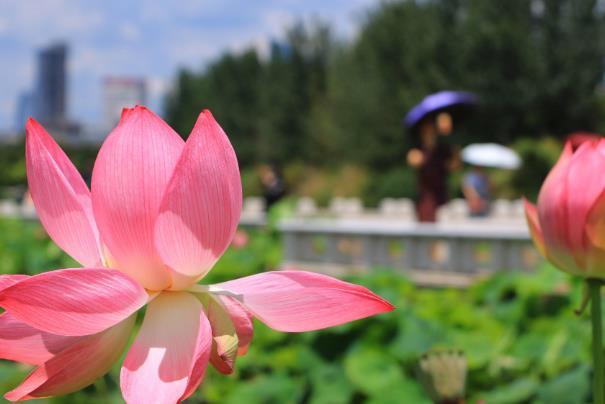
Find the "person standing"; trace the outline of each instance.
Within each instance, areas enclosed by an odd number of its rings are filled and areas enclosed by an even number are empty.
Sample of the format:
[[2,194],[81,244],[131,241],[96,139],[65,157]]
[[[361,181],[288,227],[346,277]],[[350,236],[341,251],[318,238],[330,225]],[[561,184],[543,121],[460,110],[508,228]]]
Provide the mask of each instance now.
[[259,175],[263,191],[263,195],[265,202],[265,208],[267,211],[276,203],[286,195],[286,187],[279,169],[274,165],[262,165],[259,170]]
[[410,150],[407,155],[407,161],[410,166],[416,169],[417,175],[417,186],[418,190],[416,206],[417,219],[421,222],[435,222],[437,209],[448,201],[447,183],[450,171],[456,168],[458,160],[454,151],[448,143],[440,140],[440,135],[449,136],[452,129],[450,114],[440,114],[436,117],[433,115],[427,116],[419,123],[417,131],[418,137],[418,146]]
[[469,207],[469,213],[471,217],[484,217],[489,214],[490,202],[490,183],[485,169],[479,166],[471,166],[471,169],[464,175],[462,187],[463,193]]
[[451,114],[455,113],[458,120],[472,110],[478,103],[478,98],[475,94],[464,91],[458,91],[444,90],[428,95],[419,103],[409,110],[402,123],[412,132],[418,145],[407,153],[408,164],[416,169],[418,186],[417,211],[418,220],[422,222],[432,222],[436,221],[437,208],[446,203],[448,199],[447,187],[449,172],[460,167],[459,153],[451,144],[451,136],[453,129],[453,119]]

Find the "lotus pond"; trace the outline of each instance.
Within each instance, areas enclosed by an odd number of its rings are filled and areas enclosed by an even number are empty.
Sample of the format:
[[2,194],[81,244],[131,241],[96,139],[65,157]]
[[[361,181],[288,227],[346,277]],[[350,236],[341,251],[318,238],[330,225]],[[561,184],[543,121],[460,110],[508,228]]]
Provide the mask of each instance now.
[[[391,301],[398,308],[390,313],[319,332],[292,334],[274,332],[256,320],[254,340],[247,355],[238,359],[235,373],[229,377],[219,374],[210,367],[207,376],[200,389],[188,402],[195,403],[301,403],[324,404],[353,403],[431,403],[416,377],[419,357],[429,349],[437,347],[463,349],[468,362],[467,395],[469,403],[584,403],[590,401],[590,331],[588,318],[578,319],[574,312],[580,300],[580,283],[545,265],[531,273],[503,272],[464,290],[418,288],[406,279],[386,268],[375,268],[370,275],[352,277],[348,280],[364,285]],[[37,223],[0,219],[0,273],[24,273],[33,274],[52,269],[78,266],[51,242]],[[249,243],[244,248],[229,250],[209,275],[212,283],[279,267],[281,256],[279,236],[268,230],[250,233]],[[118,388],[119,365],[107,376],[80,392],[68,396],[38,401],[53,403],[121,403],[122,399]],[[27,374],[30,369],[0,360],[0,385],[2,394],[17,385]]]

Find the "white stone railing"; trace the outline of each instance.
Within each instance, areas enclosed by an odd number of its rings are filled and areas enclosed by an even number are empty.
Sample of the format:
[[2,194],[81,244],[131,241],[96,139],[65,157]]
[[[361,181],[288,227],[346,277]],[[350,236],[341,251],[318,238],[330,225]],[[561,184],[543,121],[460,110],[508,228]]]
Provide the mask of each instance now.
[[[34,207],[32,203],[19,204],[11,200],[0,200],[0,217],[18,218],[28,220],[37,220],[38,218]],[[245,204],[240,221],[240,225],[244,227],[260,227],[265,226],[266,220],[262,205],[258,209],[258,206]]]
[[[461,286],[468,283],[477,276],[504,270],[530,270],[540,261],[540,257],[532,246],[519,203],[515,201],[495,202],[490,217],[481,219],[469,219],[462,200],[453,200],[445,210],[440,211],[442,221],[433,225],[414,222],[413,205],[410,200],[385,200],[378,210],[365,210],[357,201],[334,200],[328,210],[318,210],[310,199],[299,199],[296,217],[282,221],[279,228],[283,235],[284,251],[284,264],[332,274],[362,273],[377,267],[388,267],[405,273],[418,283]],[[263,227],[266,223],[262,200],[246,198],[240,224],[244,227]],[[34,220],[38,218],[32,205],[19,205],[13,202],[0,201],[0,216],[10,216]]]
[[[414,203],[409,199],[384,198],[376,209],[365,208],[360,199],[336,197],[332,199],[328,207],[323,209],[318,207],[312,198],[303,197],[298,199],[294,213],[295,217],[340,217],[349,218],[372,217],[386,217],[411,222],[415,221]],[[488,219],[524,221],[523,203],[520,199],[513,201],[500,199],[494,201]],[[438,222],[464,221],[468,219],[468,207],[464,199],[453,199],[438,210]],[[246,223],[263,223],[265,206],[263,199],[258,197],[248,197],[244,199],[242,215]],[[0,216],[25,217],[35,217],[35,211],[31,203],[18,204],[13,200],[0,200]]]
[[[384,198],[376,209],[365,208],[359,198],[348,198],[336,197],[331,200],[327,208],[319,208],[312,198],[303,197],[298,199],[295,211],[295,217],[312,217],[325,216],[350,218],[357,217],[395,217],[399,220],[412,222],[416,221],[414,201],[404,198]],[[516,200],[497,199],[492,202],[489,215],[483,219],[512,220],[519,222],[525,222],[523,203],[520,199]],[[467,221],[469,217],[469,209],[465,199],[454,199],[438,209],[437,216],[437,222]]]
[[503,223],[494,226],[495,221],[447,224],[425,224],[383,220],[325,219],[291,219],[281,223],[280,228],[283,235],[285,249],[284,260],[287,265],[334,274],[349,273],[364,273],[376,267],[388,267],[405,273],[419,283],[443,285],[464,286],[476,277],[503,270],[532,270],[541,260],[525,227]]
[[0,217],[22,218],[25,219],[37,219],[37,217],[33,203],[27,203],[19,204],[12,200],[5,199],[7,200],[0,200]]

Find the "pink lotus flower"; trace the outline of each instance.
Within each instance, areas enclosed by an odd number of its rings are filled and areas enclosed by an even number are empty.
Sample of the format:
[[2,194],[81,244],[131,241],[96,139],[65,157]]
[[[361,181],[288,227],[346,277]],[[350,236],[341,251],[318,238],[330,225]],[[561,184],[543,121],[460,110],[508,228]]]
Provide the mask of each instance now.
[[245,354],[253,334],[252,315],[276,330],[295,332],[321,329],[394,309],[390,304],[365,288],[318,274],[299,271],[267,272],[215,285],[197,285],[229,246],[238,224],[243,199],[236,156],[226,136],[209,111],[203,111],[186,143],[162,120],[144,107],[125,110],[119,123],[102,146],[93,171],[91,192],[63,151],[36,121],[29,119],[27,126],[26,151],[29,186],[40,219],[52,239],[85,268],[57,270],[30,277],[18,275],[0,277],[0,306],[6,310],[0,317],[0,357],[37,366],[22,384],[4,396],[11,401],[64,394],[80,389],[107,372],[126,348],[135,324],[136,312],[147,304],[146,316],[121,368],[121,390],[128,403],[176,403],[190,396],[202,381],[208,362],[222,373],[231,373],[237,355]]
[[588,278],[605,278],[605,175],[605,140],[598,141],[586,141],[573,153],[571,143],[566,144],[561,156],[545,180],[539,194],[537,206],[525,201],[526,218],[534,242],[538,250],[551,262],[562,271]]
[[244,248],[248,245],[249,241],[249,237],[248,233],[244,230],[240,230],[236,231],[232,239],[231,243],[231,247],[238,250]]

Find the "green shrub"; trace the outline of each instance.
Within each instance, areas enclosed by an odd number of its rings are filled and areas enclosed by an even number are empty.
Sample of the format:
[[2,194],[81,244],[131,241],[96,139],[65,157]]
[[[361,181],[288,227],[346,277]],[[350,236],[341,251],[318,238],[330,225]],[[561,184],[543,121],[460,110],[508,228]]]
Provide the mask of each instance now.
[[528,137],[520,139],[511,146],[520,156],[522,160],[522,166],[517,170],[512,171],[502,170],[498,170],[493,177],[497,195],[510,198],[515,197],[525,196],[535,201],[541,185],[549,171],[556,162],[562,150],[562,146],[561,142],[551,137],[537,138]]
[[411,169],[404,166],[402,161],[402,166],[385,171],[372,173],[361,195],[362,199],[367,206],[377,206],[382,199],[387,198],[415,198],[417,193],[416,186],[416,173]]

